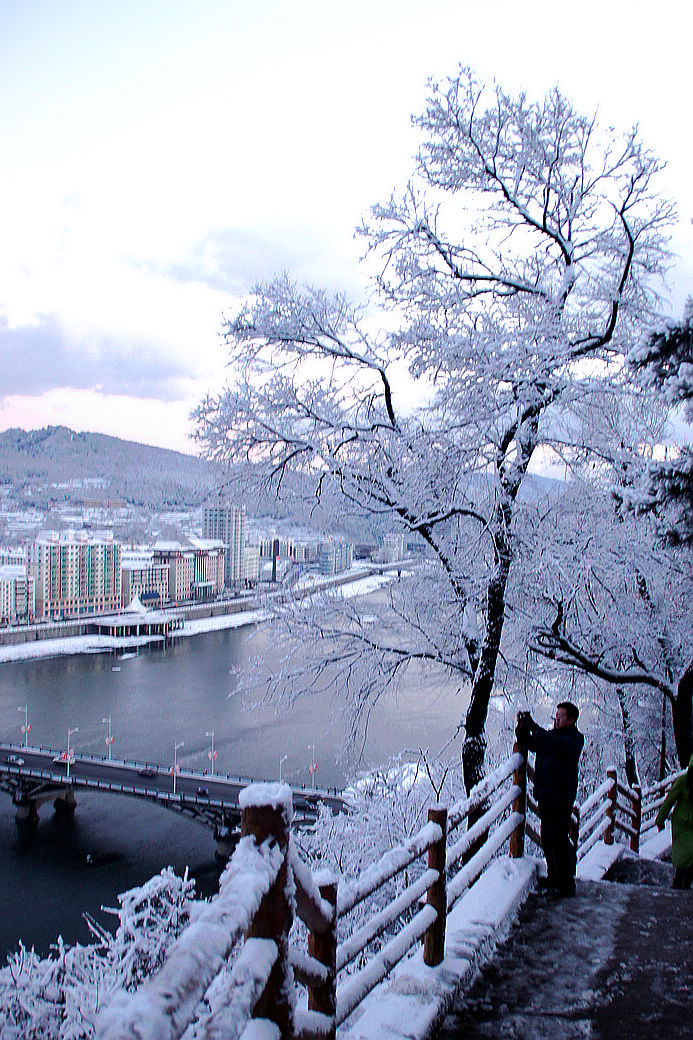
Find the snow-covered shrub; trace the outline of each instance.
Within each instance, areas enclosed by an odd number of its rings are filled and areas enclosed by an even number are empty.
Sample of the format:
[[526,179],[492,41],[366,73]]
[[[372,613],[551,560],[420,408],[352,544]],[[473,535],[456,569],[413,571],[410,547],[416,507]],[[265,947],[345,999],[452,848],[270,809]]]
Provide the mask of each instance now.
[[88,923],[96,941],[92,944],[67,947],[59,936],[50,956],[42,958],[21,944],[17,953],[9,956],[7,966],[0,971],[0,1039],[6,1040],[89,1040],[94,1034],[93,1024],[96,1014],[109,994],[117,988],[133,989],[160,966],[170,945],[194,916],[194,882],[185,875],[179,878],[171,868],[166,868],[142,885],[119,895],[120,908],[105,911],[117,915],[119,922],[114,936],[88,917]]

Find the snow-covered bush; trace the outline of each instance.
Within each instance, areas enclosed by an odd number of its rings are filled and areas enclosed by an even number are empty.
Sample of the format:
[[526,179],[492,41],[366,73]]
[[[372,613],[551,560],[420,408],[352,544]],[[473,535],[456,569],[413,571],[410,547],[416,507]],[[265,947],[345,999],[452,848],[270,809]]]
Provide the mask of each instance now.
[[195,915],[194,882],[185,875],[179,878],[171,868],[166,868],[142,885],[119,895],[120,909],[103,909],[118,916],[119,923],[114,936],[88,917],[88,923],[96,941],[92,944],[67,947],[59,937],[50,955],[43,959],[20,943],[19,951],[8,958],[8,965],[0,971],[0,1040],[87,1040],[94,1035],[93,1020],[109,994],[117,988],[133,989],[160,966],[170,945]]

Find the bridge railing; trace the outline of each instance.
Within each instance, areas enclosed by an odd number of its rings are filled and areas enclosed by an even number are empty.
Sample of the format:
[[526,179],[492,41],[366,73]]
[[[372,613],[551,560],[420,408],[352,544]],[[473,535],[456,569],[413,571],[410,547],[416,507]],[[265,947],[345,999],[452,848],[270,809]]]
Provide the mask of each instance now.
[[[293,1038],[334,1038],[336,1030],[415,945],[422,942],[424,963],[434,967],[443,959],[447,913],[506,843],[512,856],[522,856],[524,815],[524,759],[517,751],[463,799],[447,809],[439,804],[428,809],[428,822],[408,841],[389,850],[354,880],[339,884],[325,871],[314,875],[300,857],[290,834],[291,794],[285,785],[255,785],[241,794],[242,837],[222,877],[219,893],[173,945],[161,970],[131,994],[119,993],[98,1017],[96,1035],[102,1040],[148,1037],[178,1040],[196,1016],[198,1037],[240,1037],[251,1017],[273,1023],[267,1036]],[[294,914],[307,925],[307,942],[300,944],[294,932],[288,938]],[[308,990],[300,1010],[297,1005],[296,982]],[[463,822],[475,822],[460,834]]]

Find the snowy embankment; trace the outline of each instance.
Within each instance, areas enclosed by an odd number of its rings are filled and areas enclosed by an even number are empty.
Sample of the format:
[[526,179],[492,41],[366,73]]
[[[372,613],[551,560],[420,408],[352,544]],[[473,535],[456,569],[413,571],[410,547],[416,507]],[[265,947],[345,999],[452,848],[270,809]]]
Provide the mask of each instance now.
[[[0,646],[0,663],[11,662],[76,654],[122,651],[164,641],[162,636],[116,637],[94,634],[90,635],[31,641],[14,645]],[[267,610],[253,609],[247,611],[199,619],[186,619],[183,628],[172,633],[173,638],[183,638],[211,632],[257,624],[268,619],[271,615]],[[392,574],[359,576],[357,571],[352,581],[329,592],[347,598],[367,594],[374,591],[382,585],[392,580]],[[320,592],[328,591],[321,587]]]

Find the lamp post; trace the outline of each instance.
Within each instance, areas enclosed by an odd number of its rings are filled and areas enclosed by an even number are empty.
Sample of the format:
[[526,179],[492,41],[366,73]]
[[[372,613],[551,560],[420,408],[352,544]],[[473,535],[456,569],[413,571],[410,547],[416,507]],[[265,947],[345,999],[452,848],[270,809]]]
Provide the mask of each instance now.
[[66,776],[69,780],[70,770],[70,739],[72,734],[78,732],[78,727],[74,727],[72,728],[68,727],[67,734],[67,742],[66,765]]
[[102,718],[102,723],[108,725],[108,734],[105,740],[108,752],[108,761],[111,762],[111,748],[114,739],[111,732],[111,716]]
[[174,754],[173,777],[173,794],[177,793],[176,792],[176,775],[178,770],[177,759],[177,754],[178,750],[184,747],[184,741],[174,742]]
[[207,757],[211,764],[211,776],[214,777],[214,763],[217,757],[217,753],[214,748],[214,730],[206,731],[206,736],[210,738],[210,749],[207,753]]
[[282,768],[283,764],[287,759],[289,755],[285,755],[281,756],[279,762],[279,782],[282,783]]
[[20,730],[24,736],[24,745],[26,749],[28,746],[28,735],[31,730],[31,727],[28,722],[28,705],[23,706],[18,706],[18,712],[24,712],[25,719],[24,723],[20,728]]
[[315,760],[315,744],[310,744],[312,745],[308,745],[308,749],[311,750],[311,761],[310,765],[309,770],[311,777],[311,788],[314,789],[315,785],[315,774],[317,767]]

